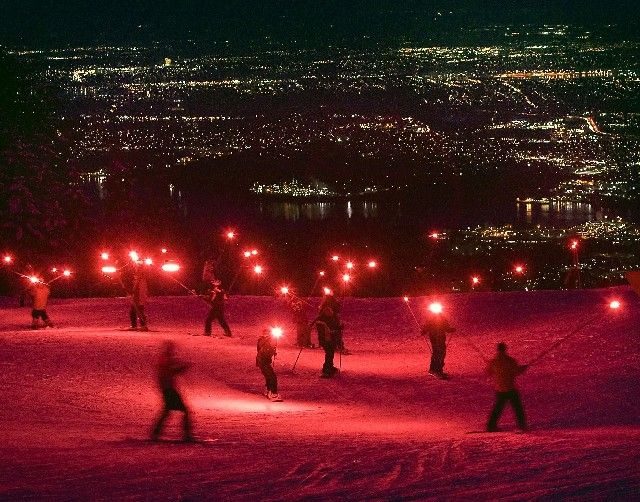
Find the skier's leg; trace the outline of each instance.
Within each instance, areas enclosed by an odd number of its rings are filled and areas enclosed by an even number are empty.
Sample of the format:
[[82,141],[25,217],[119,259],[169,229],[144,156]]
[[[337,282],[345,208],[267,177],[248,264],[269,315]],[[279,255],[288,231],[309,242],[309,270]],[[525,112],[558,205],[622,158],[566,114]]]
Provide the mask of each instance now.
[[486,426],[487,431],[492,431],[497,430],[497,423],[501,415],[507,400],[505,393],[500,392],[496,392],[496,401],[492,410]]
[[212,322],[215,317],[215,313],[213,308],[211,308],[205,320],[204,332],[206,335],[210,335],[212,331]]
[[510,393],[510,401],[516,416],[517,425],[519,429],[524,430],[527,428],[525,415],[519,392],[515,390]]
[[152,440],[157,440],[161,433],[164,423],[168,416],[170,412],[169,408],[165,404],[152,430],[151,437]]
[[223,329],[226,336],[232,336],[231,331],[228,324],[227,323],[222,312],[220,312],[217,318],[220,325]]
[[131,305],[130,312],[129,311],[130,321],[130,325],[133,329],[137,327],[137,311],[135,305]]
[[137,316],[140,322],[140,326],[145,329],[147,325],[147,323],[146,317],[144,309],[144,305],[140,304],[136,305],[136,310]]

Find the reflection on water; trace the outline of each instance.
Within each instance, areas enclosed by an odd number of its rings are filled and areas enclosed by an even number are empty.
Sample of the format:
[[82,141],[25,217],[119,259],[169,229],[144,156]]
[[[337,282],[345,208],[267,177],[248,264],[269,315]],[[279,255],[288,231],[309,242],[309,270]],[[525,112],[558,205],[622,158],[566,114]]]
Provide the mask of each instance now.
[[551,199],[542,201],[533,201],[519,202],[517,205],[517,219],[518,223],[531,224],[539,224],[557,226],[572,226],[599,219],[595,209],[591,204],[587,203]]
[[366,218],[376,218],[379,214],[379,203],[368,201],[324,202],[284,202],[280,201],[266,202],[262,201],[259,205],[259,212],[272,218],[281,219],[287,221],[296,221],[303,219],[314,221],[324,220],[330,217],[345,217],[350,219],[356,216]]

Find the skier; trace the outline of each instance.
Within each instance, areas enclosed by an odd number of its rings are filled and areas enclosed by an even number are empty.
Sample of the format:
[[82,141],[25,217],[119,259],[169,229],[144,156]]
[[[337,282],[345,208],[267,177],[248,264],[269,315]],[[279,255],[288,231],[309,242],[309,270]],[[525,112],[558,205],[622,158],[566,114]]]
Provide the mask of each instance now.
[[322,312],[323,309],[328,308],[332,310],[335,321],[338,327],[335,333],[336,343],[336,348],[344,355],[349,355],[352,353],[344,346],[343,333],[343,326],[340,315],[341,311],[341,305],[335,297],[332,291],[324,295],[318,311]]
[[48,316],[46,308],[50,291],[50,287],[45,283],[38,280],[29,287],[28,291],[32,299],[32,329],[38,329],[39,325],[39,319],[41,319],[46,327],[54,327]]
[[265,378],[265,382],[266,388],[264,393],[266,397],[272,401],[282,401],[281,397],[278,393],[278,387],[277,378],[273,366],[273,359],[276,355],[276,347],[272,337],[267,329],[263,329],[262,333],[257,342],[257,349],[256,364]]
[[300,298],[291,297],[289,301],[289,306],[290,306],[296,328],[296,345],[300,348],[315,348],[311,341],[311,331],[304,302]]
[[[142,265],[136,263],[130,295],[131,302],[130,313],[130,329],[133,330],[148,331],[146,315],[145,314],[145,305],[148,295],[148,289],[146,275]],[[140,326],[138,329],[138,323],[139,322]]]
[[171,411],[181,411],[183,414],[183,439],[186,443],[194,441],[191,428],[190,413],[176,387],[175,376],[186,371],[189,365],[176,358],[175,353],[175,345],[173,341],[165,341],[161,353],[157,370],[158,383],[162,394],[163,402],[163,408],[157,420],[154,425],[150,438],[153,442],[159,439],[165,421]]
[[330,307],[324,307],[319,316],[311,323],[316,325],[318,336],[319,345],[324,349],[325,355],[325,360],[323,365],[321,377],[326,378],[330,378],[336,375],[340,371],[333,364],[335,351],[338,345],[340,334],[340,323]]
[[215,279],[211,281],[212,287],[209,297],[207,299],[211,306],[210,310],[205,321],[204,336],[211,336],[212,332],[212,324],[213,320],[217,320],[224,331],[225,336],[229,337],[233,336],[224,315],[224,302],[227,296],[221,285],[221,280]]
[[506,403],[510,403],[515,413],[518,428],[522,431],[526,430],[526,423],[524,411],[520,396],[515,384],[515,378],[527,369],[528,365],[519,365],[514,358],[506,354],[507,346],[503,341],[497,344],[497,356],[489,362],[486,370],[487,374],[493,378],[496,392],[496,400],[488,420],[486,428],[487,432],[494,432],[499,431],[497,424]]
[[421,334],[429,337],[432,350],[429,373],[441,379],[447,379],[448,375],[444,371],[446,348],[446,341],[447,333],[455,332],[455,328],[451,327],[448,320],[442,313],[440,308],[429,308],[429,314],[421,330]]

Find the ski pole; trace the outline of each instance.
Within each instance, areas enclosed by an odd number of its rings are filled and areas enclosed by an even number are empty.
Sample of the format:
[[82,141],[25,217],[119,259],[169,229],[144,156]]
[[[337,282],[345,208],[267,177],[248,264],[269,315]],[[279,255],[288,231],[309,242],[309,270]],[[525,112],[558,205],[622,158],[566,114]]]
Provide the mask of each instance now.
[[528,363],[528,367],[538,362],[551,352],[553,350],[563,343],[568,339],[578,333],[598,318],[603,316],[605,314],[598,312],[576,327],[566,335],[562,337],[542,352]]
[[301,347],[299,352],[297,356],[293,366],[292,367],[291,372],[293,373],[294,371],[301,354],[304,348],[305,347]]

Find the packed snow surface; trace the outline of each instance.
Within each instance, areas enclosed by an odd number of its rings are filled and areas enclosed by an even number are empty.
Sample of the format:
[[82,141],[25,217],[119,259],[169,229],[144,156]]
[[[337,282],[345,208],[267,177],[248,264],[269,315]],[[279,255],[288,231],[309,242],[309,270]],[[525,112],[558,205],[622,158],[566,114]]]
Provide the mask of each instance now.
[[[303,349],[294,373],[290,370],[299,353],[289,313],[283,299],[264,297],[230,297],[226,310],[234,338],[190,337],[189,333],[201,333],[207,306],[194,297],[152,297],[147,307],[151,332],[120,331],[128,322],[127,298],[51,300],[48,311],[57,328],[31,331],[29,307],[18,308],[13,299],[4,299],[0,311],[0,499],[179,500],[278,500],[447,499],[451,500],[576,498],[583,500],[640,498],[640,301],[628,287],[603,290],[464,294],[439,297],[456,332],[449,340],[445,369],[454,377],[446,382],[428,376],[429,347],[419,333],[409,307],[419,320],[431,298],[346,299],[342,299],[346,346],[354,354],[341,356],[342,375],[333,379],[319,378],[324,353],[319,349]],[[195,434],[206,441],[195,444],[145,441],[162,402],[155,381],[155,364],[163,340],[175,340],[179,356],[193,364],[177,381],[194,415]],[[483,429],[494,397],[482,357],[493,357],[497,341],[506,341],[511,355],[526,364],[565,335],[567,339],[518,378],[531,432],[516,434],[512,410],[506,408],[500,424],[506,433],[468,434]],[[275,362],[283,403],[272,403],[262,396],[264,380],[255,364],[256,340],[263,326],[281,325],[285,330]],[[180,439],[178,414],[166,425],[165,438]],[[612,298],[623,302],[619,310],[608,308]],[[317,313],[317,297],[309,308],[310,318]]]

